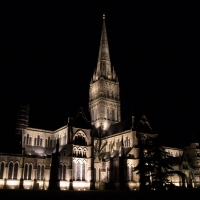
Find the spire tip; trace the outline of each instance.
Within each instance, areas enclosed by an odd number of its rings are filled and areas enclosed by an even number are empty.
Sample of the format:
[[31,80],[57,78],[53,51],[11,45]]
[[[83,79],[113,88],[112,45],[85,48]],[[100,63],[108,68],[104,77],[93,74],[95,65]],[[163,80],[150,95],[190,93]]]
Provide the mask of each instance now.
[[105,19],[105,13],[103,13],[103,19]]

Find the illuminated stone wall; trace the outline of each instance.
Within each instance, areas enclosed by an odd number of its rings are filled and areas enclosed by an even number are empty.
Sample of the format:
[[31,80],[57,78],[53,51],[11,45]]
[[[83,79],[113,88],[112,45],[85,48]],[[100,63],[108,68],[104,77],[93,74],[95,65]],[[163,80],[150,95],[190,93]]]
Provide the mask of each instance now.
[[[0,174],[3,174],[0,178],[0,188],[14,189],[18,189],[20,185],[20,179],[22,180],[22,184],[24,189],[32,189],[34,185],[34,179],[36,179],[39,184],[38,190],[39,189],[47,189],[48,187],[49,182],[50,168],[51,158],[43,157],[35,157],[27,155],[21,156],[23,155],[4,155],[0,154]],[[40,167],[40,170],[37,169]]]

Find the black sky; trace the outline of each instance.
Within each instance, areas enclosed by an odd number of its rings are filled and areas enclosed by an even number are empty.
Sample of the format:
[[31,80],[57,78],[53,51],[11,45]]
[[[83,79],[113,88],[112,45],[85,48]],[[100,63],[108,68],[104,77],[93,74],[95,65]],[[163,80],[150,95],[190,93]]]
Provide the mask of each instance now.
[[74,4],[58,3],[8,4],[1,7],[1,73],[1,81],[0,85],[1,95],[0,101],[1,107],[1,138],[9,138],[14,132],[17,107],[20,103],[27,102],[31,104],[30,126],[40,128],[54,130],[66,124],[70,105],[76,110],[81,105],[88,116],[88,100],[90,79],[96,66],[99,46],[102,22],[102,13],[106,12],[106,22],[111,61],[119,78],[120,88],[122,119],[130,117],[133,109],[133,115],[140,115],[145,114],[149,120],[153,130],[163,138],[163,144],[181,147],[189,143],[194,132],[198,140],[200,133],[199,117],[200,105],[199,62],[200,44],[200,15],[197,5],[184,5],[180,2],[157,4],[138,3],[132,4],[105,4],[96,2],[92,4],[78,3]]

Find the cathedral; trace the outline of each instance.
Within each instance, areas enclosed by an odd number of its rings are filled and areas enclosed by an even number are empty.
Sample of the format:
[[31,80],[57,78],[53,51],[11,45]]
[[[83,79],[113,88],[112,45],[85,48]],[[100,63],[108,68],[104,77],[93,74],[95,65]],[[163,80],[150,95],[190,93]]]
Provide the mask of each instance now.
[[[92,76],[89,87],[89,109],[91,117],[91,122],[87,119],[81,107],[75,116],[70,116],[66,125],[54,131],[38,129],[29,126],[29,106],[21,107],[19,111],[16,131],[16,135],[20,138],[22,150],[20,154],[0,153],[0,188],[11,189],[32,189],[45,190],[49,189],[72,190],[93,190],[118,189],[139,190],[140,186],[140,178],[138,173],[134,169],[138,164],[140,160],[140,148],[138,144],[137,132],[146,134],[150,134],[157,137],[157,134],[154,134],[146,116],[132,116],[128,119],[121,121],[120,102],[120,88],[117,74],[111,65],[107,35],[105,21],[105,15],[103,15],[103,21],[97,65]],[[194,142],[183,149],[168,147],[163,147],[170,156],[170,163],[174,170],[179,171],[185,174],[185,187],[200,187],[200,150],[198,142]],[[178,174],[169,177],[169,181],[178,187],[183,185],[183,181]]]

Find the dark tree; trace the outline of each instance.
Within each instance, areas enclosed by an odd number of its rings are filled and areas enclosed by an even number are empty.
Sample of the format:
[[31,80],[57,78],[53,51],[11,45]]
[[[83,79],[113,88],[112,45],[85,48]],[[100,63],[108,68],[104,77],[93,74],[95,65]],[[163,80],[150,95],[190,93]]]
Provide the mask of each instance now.
[[168,177],[172,174],[173,168],[169,165],[168,154],[163,148],[159,146],[158,138],[158,134],[151,134],[139,132],[137,132],[137,136],[139,144],[140,150],[140,160],[139,165],[135,167],[134,171],[138,171],[140,175],[140,188],[141,190],[164,189],[166,184],[168,183]]

